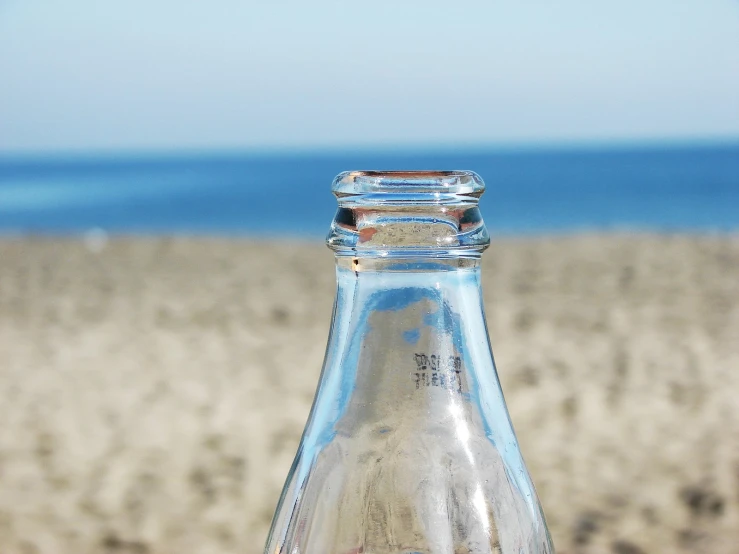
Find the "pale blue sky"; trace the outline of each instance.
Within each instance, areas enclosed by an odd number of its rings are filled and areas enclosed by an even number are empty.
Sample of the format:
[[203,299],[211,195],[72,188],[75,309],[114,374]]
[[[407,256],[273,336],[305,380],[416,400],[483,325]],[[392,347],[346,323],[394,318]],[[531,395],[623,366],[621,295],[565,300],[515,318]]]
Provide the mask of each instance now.
[[130,0],[121,3],[96,0],[0,0],[0,151],[299,148],[412,145],[510,144],[573,141],[739,138],[739,0],[536,0],[374,1],[218,0]]

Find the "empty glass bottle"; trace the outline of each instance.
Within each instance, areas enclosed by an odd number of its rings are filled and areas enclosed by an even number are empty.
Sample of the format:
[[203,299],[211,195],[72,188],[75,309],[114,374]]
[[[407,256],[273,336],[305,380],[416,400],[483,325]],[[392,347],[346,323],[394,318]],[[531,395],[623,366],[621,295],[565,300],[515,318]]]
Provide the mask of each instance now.
[[479,259],[490,240],[477,206],[485,185],[475,173],[463,171],[442,172],[349,172],[338,175],[332,186],[340,204],[327,241],[336,254],[338,290],[323,371],[303,437],[280,499],[265,550],[265,554],[373,554],[552,553],[553,549],[537,496],[520,454],[494,366],[481,299]]

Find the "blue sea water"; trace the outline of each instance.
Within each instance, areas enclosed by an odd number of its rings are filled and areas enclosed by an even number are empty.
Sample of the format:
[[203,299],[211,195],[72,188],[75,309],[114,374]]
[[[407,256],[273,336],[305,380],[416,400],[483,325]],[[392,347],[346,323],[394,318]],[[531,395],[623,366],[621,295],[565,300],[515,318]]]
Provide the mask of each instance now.
[[472,169],[481,175],[488,186],[481,202],[482,214],[492,234],[523,234],[587,230],[726,231],[739,229],[739,143],[709,146],[565,150],[505,150],[414,153],[408,152],[374,152],[295,154],[242,154],[89,158],[0,158],[0,233],[73,234],[99,228],[111,233],[166,233],[319,237],[325,235],[337,204],[330,192],[331,179],[341,171],[351,169]]

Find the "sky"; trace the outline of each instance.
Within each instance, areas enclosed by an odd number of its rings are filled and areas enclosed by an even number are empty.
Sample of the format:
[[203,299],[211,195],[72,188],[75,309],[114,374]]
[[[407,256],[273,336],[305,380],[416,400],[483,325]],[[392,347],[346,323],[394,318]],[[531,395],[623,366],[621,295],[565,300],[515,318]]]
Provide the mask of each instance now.
[[739,139],[739,0],[623,0],[616,2],[585,0],[375,0],[371,2],[284,0],[129,0],[123,3],[94,0],[0,0],[0,152],[127,151],[389,147],[399,146],[567,143]]

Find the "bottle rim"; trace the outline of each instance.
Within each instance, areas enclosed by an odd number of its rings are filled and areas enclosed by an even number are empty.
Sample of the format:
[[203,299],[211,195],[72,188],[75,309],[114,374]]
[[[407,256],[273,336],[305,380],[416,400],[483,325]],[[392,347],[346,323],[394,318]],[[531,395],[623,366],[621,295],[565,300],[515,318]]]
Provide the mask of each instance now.
[[327,238],[328,246],[338,253],[361,253],[372,256],[403,256],[413,251],[420,256],[448,256],[473,255],[487,247],[490,240],[478,207],[479,199],[485,188],[482,179],[472,171],[423,171],[349,171],[339,174],[333,182],[332,190],[337,198],[339,206]]
[[339,198],[366,194],[377,195],[402,195],[406,194],[457,195],[472,197],[479,197],[485,190],[484,182],[475,172],[467,170],[429,170],[393,171],[364,170],[342,172],[333,180],[332,191]]

